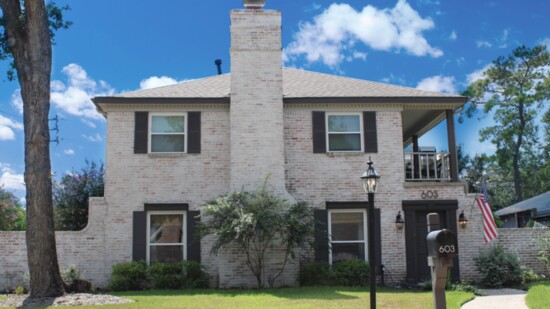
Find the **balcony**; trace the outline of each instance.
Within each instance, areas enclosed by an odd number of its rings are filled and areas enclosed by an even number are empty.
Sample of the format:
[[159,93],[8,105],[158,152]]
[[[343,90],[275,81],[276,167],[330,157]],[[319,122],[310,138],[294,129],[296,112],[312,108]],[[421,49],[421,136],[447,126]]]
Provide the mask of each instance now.
[[448,182],[452,181],[451,172],[450,154],[446,152],[435,152],[434,148],[433,151],[407,152],[404,152],[405,180],[407,182]]

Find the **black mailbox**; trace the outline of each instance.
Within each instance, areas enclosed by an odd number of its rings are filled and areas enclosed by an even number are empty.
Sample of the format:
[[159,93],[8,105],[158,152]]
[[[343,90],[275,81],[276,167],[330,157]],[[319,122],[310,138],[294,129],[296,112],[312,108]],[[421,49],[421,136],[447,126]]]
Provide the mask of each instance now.
[[453,257],[458,254],[457,237],[452,231],[445,229],[440,230],[436,230],[429,233],[426,238],[427,242],[428,256],[435,257]]

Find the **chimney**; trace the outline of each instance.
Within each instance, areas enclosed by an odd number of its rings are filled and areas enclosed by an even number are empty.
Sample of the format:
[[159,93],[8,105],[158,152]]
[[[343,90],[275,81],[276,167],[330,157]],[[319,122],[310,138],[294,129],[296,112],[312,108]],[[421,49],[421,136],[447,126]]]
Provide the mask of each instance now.
[[268,176],[270,185],[278,195],[293,201],[292,197],[285,190],[285,173],[283,123],[282,63],[281,22],[281,12],[273,10],[261,10],[266,0],[244,0],[245,10],[232,10],[231,15],[231,103],[230,107],[231,165],[231,191],[254,190],[261,187]]

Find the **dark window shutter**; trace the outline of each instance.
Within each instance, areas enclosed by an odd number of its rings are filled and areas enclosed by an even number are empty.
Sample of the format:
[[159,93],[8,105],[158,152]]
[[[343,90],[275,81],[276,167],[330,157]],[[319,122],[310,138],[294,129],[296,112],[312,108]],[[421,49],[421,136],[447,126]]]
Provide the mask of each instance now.
[[201,112],[188,112],[188,146],[187,153],[201,153]]
[[375,208],[374,210],[375,222],[374,226],[375,232],[375,259],[377,267],[377,268],[376,272],[379,273],[380,268],[382,264],[382,252],[381,231],[381,213],[379,208]]
[[314,209],[314,240],[315,260],[318,261],[329,262],[328,225],[328,214],[327,210],[323,209]]
[[312,121],[313,153],[326,153],[326,135],[325,116],[325,112],[319,111],[312,111]]
[[133,261],[146,260],[146,226],[147,222],[146,217],[146,211],[133,211],[133,242],[132,257]]
[[378,151],[377,146],[377,135],[376,116],[376,112],[363,112],[363,119],[364,141],[364,151],[368,153],[375,153]]
[[200,215],[200,211],[188,211],[187,214],[187,260],[191,261],[195,261],[200,263],[201,259],[201,253],[200,238],[197,229],[197,224],[200,220],[200,217],[196,217]]
[[134,143],[134,154],[146,154],[148,151],[148,112],[135,112],[135,120]]

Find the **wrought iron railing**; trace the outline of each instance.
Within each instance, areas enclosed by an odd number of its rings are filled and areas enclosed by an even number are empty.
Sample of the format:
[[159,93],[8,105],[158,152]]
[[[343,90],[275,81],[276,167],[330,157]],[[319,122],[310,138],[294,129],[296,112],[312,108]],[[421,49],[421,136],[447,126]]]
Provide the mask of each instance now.
[[443,152],[404,152],[405,180],[413,182],[431,181],[438,182],[451,181],[450,168],[450,157],[449,153]]

